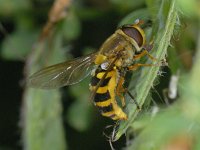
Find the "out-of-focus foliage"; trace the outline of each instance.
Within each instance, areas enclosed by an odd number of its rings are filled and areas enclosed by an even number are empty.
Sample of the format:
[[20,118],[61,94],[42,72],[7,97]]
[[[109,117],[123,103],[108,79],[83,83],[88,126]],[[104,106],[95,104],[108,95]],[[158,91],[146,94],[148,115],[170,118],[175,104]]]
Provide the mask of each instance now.
[[[25,90],[23,100],[24,98],[24,109],[26,110],[23,115],[25,116],[24,125],[24,133],[23,137],[24,141],[24,146],[28,149],[53,149],[51,150],[58,149],[66,149],[66,144],[63,132],[64,131],[61,118],[62,110],[61,104],[60,99],[61,101],[61,95],[58,89],[54,90],[47,91],[39,89],[32,89],[27,87]],[[29,74],[34,71],[39,69],[44,64],[52,64],[66,60],[61,50],[62,40],[61,42],[62,37],[60,33],[59,35],[54,35],[54,41],[51,43],[46,42],[36,45],[31,55],[27,61],[31,61],[32,62],[27,62],[26,73]],[[43,57],[43,60],[40,60],[39,57]],[[43,52],[43,55],[40,53]]]
[[[31,49],[30,45],[33,45],[37,38],[37,32],[30,31],[26,31],[22,30],[23,31],[18,30],[17,31],[8,37],[7,38],[2,44],[2,55],[5,59],[16,60],[24,60],[29,53]],[[24,44],[21,44],[22,43]]]
[[[69,124],[70,125],[74,128],[79,131],[84,131],[91,127],[92,123],[92,119],[94,116],[94,112],[91,107],[92,102],[90,101],[89,96],[90,98],[89,90],[88,88],[84,88],[88,86],[89,81],[90,80],[86,79],[85,80],[77,85],[75,85],[70,89],[71,93],[75,96],[76,100],[77,101],[73,103],[69,110],[66,118]],[[76,92],[79,91],[78,93]],[[80,115],[77,115],[78,114]]]
[[188,16],[195,17],[193,16],[198,17],[200,16],[200,12],[199,8],[200,2],[195,0],[187,1],[177,0],[180,11],[182,11],[183,14]]
[[4,1],[6,0],[0,0],[0,5],[1,3],[0,8],[1,8],[0,11],[0,15],[2,16],[9,17],[14,16],[14,17],[23,12],[31,8],[31,3],[30,1],[22,0],[10,0]]
[[[126,96],[127,104],[125,109],[129,117],[128,121],[123,121],[119,123],[119,127],[114,136],[117,140],[125,133],[131,137],[135,136],[135,138],[129,140],[126,149],[139,149],[143,150],[150,149],[156,150],[161,149],[167,150],[172,149],[177,146],[182,146],[186,149],[199,149],[199,110],[199,69],[198,65],[200,46],[196,46],[200,43],[199,28],[199,22],[200,12],[198,7],[200,3],[194,0],[189,1],[179,0],[175,1],[171,0],[100,0],[79,0],[75,1],[59,0],[52,1],[46,0],[41,1],[37,0],[0,0],[0,31],[2,36],[0,43],[0,54],[3,59],[8,61],[12,60],[25,62],[24,77],[26,79],[34,72],[46,66],[65,61],[98,49],[103,41],[119,26],[132,23],[138,18],[143,20],[148,24],[145,29],[147,38],[147,42],[154,41],[154,47],[150,53],[159,60],[157,63],[166,57],[170,70],[163,74],[159,67],[141,68],[133,73],[129,83],[129,89],[139,103],[143,107],[141,111],[137,110],[130,97]],[[59,89],[46,91],[38,89],[32,89],[24,85],[23,103],[22,108],[22,147],[32,150],[41,150],[45,149],[52,150],[76,149],[108,149],[108,145],[106,140],[102,135],[104,123],[109,124],[107,119],[104,120],[94,112],[92,103],[89,99],[90,93],[88,88],[89,78],[80,83],[63,89],[61,93]],[[161,85],[169,82],[166,78],[172,75],[178,75],[180,79],[175,88],[178,88],[178,100],[169,107],[165,102],[160,100],[168,96],[161,93],[161,89],[168,87]],[[150,91],[151,87],[159,92],[161,98],[155,97]],[[144,59],[140,62],[152,63],[152,61]],[[102,141],[107,144],[106,148],[101,147]],[[55,7],[55,2],[63,4]],[[116,149],[121,149],[121,146],[116,145]],[[157,76],[164,80],[159,80],[158,78],[154,81]]]
[[65,40],[69,40],[69,41],[77,39],[80,34],[81,28],[80,22],[76,15],[75,13],[74,15],[74,11],[71,11],[66,18],[62,24],[62,26],[61,30],[63,31],[63,35]]

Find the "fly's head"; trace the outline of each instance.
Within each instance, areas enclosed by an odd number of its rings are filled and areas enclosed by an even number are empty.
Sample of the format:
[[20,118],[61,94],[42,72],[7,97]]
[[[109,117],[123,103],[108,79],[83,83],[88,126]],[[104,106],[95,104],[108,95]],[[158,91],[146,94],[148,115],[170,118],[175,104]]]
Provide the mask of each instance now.
[[136,52],[134,53],[140,53],[142,51],[143,47],[145,44],[146,40],[144,31],[140,26],[143,22],[139,20],[136,20],[134,24],[126,25],[124,25],[120,28],[126,38],[132,46],[134,51]]

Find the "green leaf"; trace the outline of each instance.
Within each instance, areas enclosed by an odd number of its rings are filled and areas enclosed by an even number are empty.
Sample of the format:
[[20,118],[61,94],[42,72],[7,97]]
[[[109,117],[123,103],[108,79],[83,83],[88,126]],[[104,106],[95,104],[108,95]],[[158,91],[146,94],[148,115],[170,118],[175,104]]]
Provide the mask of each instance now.
[[31,150],[42,150],[46,149],[51,150],[65,150],[66,148],[64,135],[61,116],[62,112],[62,107],[60,101],[60,94],[58,90],[54,90],[48,91],[36,89],[27,89],[25,92],[24,96],[25,104],[25,113],[24,111],[25,119],[25,126],[24,135],[23,139],[24,139],[25,148]]
[[135,11],[134,11],[125,17],[120,21],[119,26],[121,26],[125,24],[133,24],[136,19],[145,20],[151,19],[150,18],[150,16],[147,9],[145,8],[141,9],[139,9]]
[[34,43],[37,37],[37,31],[26,31],[18,30],[16,31],[10,35],[9,34],[3,42],[2,45],[2,50],[1,54],[4,59],[13,60],[24,60],[31,50]]
[[183,11],[184,14],[188,16],[198,16],[196,15],[200,16],[199,7],[199,1],[197,0],[184,1],[182,0],[177,0],[178,5],[180,10]]
[[67,114],[67,121],[69,125],[78,131],[85,131],[87,130],[91,127],[92,123],[91,125],[91,121],[93,114],[91,113],[93,113],[91,105],[89,103],[91,102],[86,103],[83,99],[82,103],[81,101],[75,101],[70,107]]
[[[164,14],[162,13],[158,13],[158,18],[159,22],[165,22],[164,27],[163,24],[159,24],[158,28],[156,28],[157,32],[154,33],[156,37],[155,38],[154,47],[152,51],[153,53],[154,51],[153,56],[157,58],[158,60],[162,60],[165,56],[167,52],[167,49],[170,43],[171,36],[172,36],[177,17],[177,13],[175,5],[175,1],[162,1],[161,8],[160,8],[161,10],[163,5],[164,7],[166,2],[168,6],[170,2],[170,8],[168,12],[167,16],[159,16]],[[159,69],[159,67],[144,67],[142,68],[141,69],[140,78],[136,81],[138,81],[136,85],[135,80],[131,80],[129,88],[131,92],[132,93],[136,93],[136,99],[141,107],[144,104],[149,91],[153,85],[154,80],[157,76]],[[126,112],[128,112],[128,117],[130,118],[126,121],[122,121],[120,124],[119,129],[116,135],[115,139],[119,139],[126,131],[131,125],[133,123],[139,112],[139,111],[134,104],[129,103],[127,107]],[[128,101],[131,101],[130,97],[129,99],[128,97]],[[153,63],[150,61],[146,63]],[[166,20],[162,20],[165,19],[166,17]],[[159,11],[162,12],[162,10]]]
[[31,4],[30,1],[24,0],[0,0],[0,16],[6,16],[15,15],[19,12],[26,9],[30,8],[31,5],[29,4]]
[[69,12],[68,16],[67,16],[62,25],[62,30],[61,28],[64,38],[69,41],[71,40],[75,40],[80,34],[81,30],[81,26],[79,20],[74,12]]
[[[144,150],[149,149],[149,150],[182,148],[198,150],[200,146],[199,140],[200,130],[199,123],[200,125],[200,109],[199,111],[200,103],[200,95],[199,90],[200,78],[199,80],[200,72],[200,66],[199,68],[200,59],[196,59],[193,66],[192,70],[188,76],[187,74],[187,78],[182,79],[180,97],[178,101],[170,107],[166,108],[166,109],[159,112],[149,119],[145,118],[139,120],[136,124],[137,125],[143,126],[143,130],[139,134],[126,149],[129,150],[135,149],[140,150]],[[199,31],[197,49],[196,58],[200,58],[200,29]],[[134,122],[132,125],[133,128],[136,127]]]
[[70,125],[74,128],[79,131],[84,131],[90,128],[92,124],[93,118],[93,113],[91,105],[92,103],[90,99],[90,94],[89,87],[88,83],[89,83],[88,79],[84,79],[86,80],[80,82],[78,85],[74,85],[70,87],[71,94],[72,93],[75,97],[76,99],[74,103],[73,101],[72,107],[71,105],[67,114],[67,120]]
[[[146,150],[146,149],[150,150],[154,150],[163,149],[168,144],[176,138],[184,136],[184,134],[191,136],[192,133],[188,133],[187,130],[188,127],[191,126],[191,129],[194,130],[199,131],[196,129],[200,128],[198,126],[193,124],[189,118],[185,117],[182,113],[180,109],[178,109],[178,105],[175,105],[175,106],[167,110],[165,110],[161,112],[159,112],[155,118],[146,118],[144,119],[146,124],[143,129],[140,133],[132,142],[126,149],[129,150],[135,149],[140,150]],[[143,123],[144,123],[144,121],[140,120],[142,121],[137,121]],[[192,141],[187,141],[190,142]]]
[[[61,94],[58,89],[54,90],[49,90],[33,89],[26,87],[23,98],[25,103],[24,104],[24,130],[23,137],[25,149],[34,150],[46,150],[44,149],[53,150],[65,150],[67,149],[62,121],[62,117]],[[27,76],[47,65],[54,64],[63,61],[65,58],[63,54],[62,47],[62,36],[58,35],[54,35],[52,41],[44,41],[36,45],[34,50],[27,61],[25,70]]]
[[115,6],[117,9],[117,11],[121,11],[121,12],[125,11],[124,12],[128,10],[133,10],[142,6],[143,4],[144,6],[144,0],[133,0],[135,1],[129,0],[124,0],[126,1],[118,0],[110,0],[111,4]]
[[181,63],[180,58],[178,56],[176,49],[170,47],[168,51],[168,55],[169,61],[168,60],[169,67],[172,73],[173,74],[177,74],[177,71],[181,69],[179,68],[183,68],[182,64]]

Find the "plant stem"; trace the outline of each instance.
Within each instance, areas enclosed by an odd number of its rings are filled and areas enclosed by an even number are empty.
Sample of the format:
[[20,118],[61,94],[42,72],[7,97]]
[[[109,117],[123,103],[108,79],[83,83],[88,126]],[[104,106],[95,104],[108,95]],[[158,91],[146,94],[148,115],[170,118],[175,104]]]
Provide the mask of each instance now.
[[[166,18],[165,25],[163,28],[161,23],[160,25],[159,23],[159,27],[157,30],[157,34],[156,36],[154,49],[155,53],[154,56],[159,60],[160,60],[164,59],[166,54],[167,54],[167,49],[170,44],[170,40],[172,36],[176,22],[177,17],[176,2],[177,1],[170,1],[170,6],[167,17]],[[142,68],[141,75],[141,83],[138,84],[135,89],[137,94],[137,98],[136,98],[140,105],[141,106],[143,105],[146,99],[155,79],[157,76],[159,71],[159,67],[150,67],[148,68]],[[125,122],[121,122],[118,130],[115,137],[115,140],[119,139],[126,131],[132,124],[134,121],[139,112],[133,104],[128,104],[129,119]],[[159,19],[163,19],[165,17],[158,16]],[[158,15],[162,15],[160,12]],[[160,21],[164,21],[162,20],[157,20]],[[132,84],[134,83],[130,83],[130,85]]]

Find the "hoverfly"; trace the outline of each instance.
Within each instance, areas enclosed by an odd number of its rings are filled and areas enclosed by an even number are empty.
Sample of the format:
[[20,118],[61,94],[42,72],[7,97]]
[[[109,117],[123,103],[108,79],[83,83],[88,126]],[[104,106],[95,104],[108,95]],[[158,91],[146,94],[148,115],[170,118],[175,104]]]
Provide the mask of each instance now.
[[90,89],[92,93],[92,99],[95,105],[103,116],[108,117],[114,120],[127,120],[127,115],[118,104],[115,97],[119,97],[124,108],[125,104],[124,94],[127,93],[133,98],[128,90],[123,87],[126,71],[136,70],[139,66],[151,66],[151,64],[140,64],[135,61],[144,56],[148,56],[152,60],[156,59],[150,55],[145,47],[145,35],[143,30],[140,26],[143,21],[136,20],[134,24],[129,25],[125,25],[116,30],[114,34],[113,34],[103,43],[98,52],[94,53],[69,61],[51,66],[43,69],[33,74],[29,79],[29,83],[32,87],[48,89],[49,88],[57,88],[78,83],[86,77],[91,73],[92,77],[90,85]]

